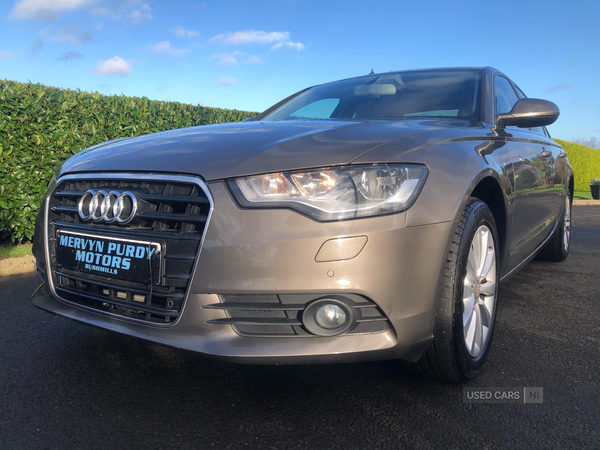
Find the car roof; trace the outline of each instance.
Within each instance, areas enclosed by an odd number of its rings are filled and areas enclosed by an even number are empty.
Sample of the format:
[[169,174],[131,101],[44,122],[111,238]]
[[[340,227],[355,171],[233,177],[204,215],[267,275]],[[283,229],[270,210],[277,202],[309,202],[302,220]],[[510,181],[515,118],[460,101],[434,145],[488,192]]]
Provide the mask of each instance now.
[[370,73],[327,82],[311,86],[306,89],[310,89],[315,87],[337,82],[367,77],[370,76],[379,76],[412,72],[436,71],[440,71],[469,70],[479,70],[484,71],[490,74],[501,71],[489,66],[481,66],[477,67],[471,66],[466,66],[464,67],[443,67],[431,68],[413,69],[393,71],[373,73]]

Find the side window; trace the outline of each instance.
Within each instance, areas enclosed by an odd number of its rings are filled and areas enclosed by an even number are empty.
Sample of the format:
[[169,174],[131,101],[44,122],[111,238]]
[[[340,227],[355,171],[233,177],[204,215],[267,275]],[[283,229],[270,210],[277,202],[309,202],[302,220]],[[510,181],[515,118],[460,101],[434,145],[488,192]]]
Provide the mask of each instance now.
[[496,110],[496,115],[505,114],[509,112],[517,101],[518,98],[513,88],[507,78],[496,75],[494,81],[495,90]]
[[524,98],[526,98],[526,96],[516,84],[514,85],[517,92],[517,95],[519,99]]
[[327,99],[322,99],[308,104],[290,114],[290,118],[303,119],[329,119],[340,101],[338,98],[329,98]]

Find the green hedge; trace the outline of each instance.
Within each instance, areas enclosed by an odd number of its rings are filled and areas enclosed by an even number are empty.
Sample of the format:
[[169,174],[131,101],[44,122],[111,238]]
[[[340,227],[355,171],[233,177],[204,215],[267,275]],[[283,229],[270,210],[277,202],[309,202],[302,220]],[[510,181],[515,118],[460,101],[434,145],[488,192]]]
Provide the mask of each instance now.
[[[100,94],[54,88],[32,83],[24,84],[0,79],[0,238],[9,237],[13,242],[32,238],[35,218],[47,186],[56,166],[82,149],[108,140],[191,126],[240,121],[257,113],[188,105],[175,102],[152,101],[145,98],[118,96],[105,96]],[[575,191],[589,191],[588,181],[592,178],[600,176],[600,151],[569,142],[555,140],[565,148],[575,174]]]
[[592,178],[600,177],[600,150],[591,148],[581,145],[557,139],[554,140],[563,147],[573,170],[575,179],[574,191],[590,191],[589,182]]
[[0,238],[10,238],[13,242],[32,238],[35,218],[47,186],[53,174],[55,167],[77,152],[95,144],[116,138],[129,137],[178,128],[209,124],[240,121],[257,113],[189,105],[175,102],[152,101],[146,98],[119,96],[105,96],[100,94],[49,87],[37,84],[0,80]]

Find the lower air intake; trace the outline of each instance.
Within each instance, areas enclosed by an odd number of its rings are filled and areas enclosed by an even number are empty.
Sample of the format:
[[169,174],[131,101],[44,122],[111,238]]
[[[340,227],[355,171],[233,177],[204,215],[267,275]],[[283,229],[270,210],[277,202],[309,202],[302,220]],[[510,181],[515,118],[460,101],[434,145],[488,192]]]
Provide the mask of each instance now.
[[[272,336],[301,337],[315,337],[308,332],[302,324],[302,315],[308,304],[320,298],[329,297],[325,294],[286,294],[284,295],[220,295],[221,303],[203,306],[204,308],[223,310],[226,314],[226,318],[209,320],[208,323],[231,325],[238,334],[249,337]],[[342,295],[351,305],[356,318],[355,325],[344,334],[367,334],[385,332],[388,327],[388,320],[382,313],[376,304],[363,296],[352,294]]]

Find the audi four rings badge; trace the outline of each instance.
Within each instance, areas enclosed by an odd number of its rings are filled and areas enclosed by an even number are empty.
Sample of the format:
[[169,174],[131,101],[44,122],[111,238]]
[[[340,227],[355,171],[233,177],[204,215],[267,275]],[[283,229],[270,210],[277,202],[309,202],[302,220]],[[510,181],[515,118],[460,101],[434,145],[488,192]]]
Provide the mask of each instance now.
[[120,192],[115,190],[108,192],[101,190],[87,190],[81,197],[78,202],[78,213],[81,219],[85,221],[91,220],[95,222],[99,222],[103,221],[107,223],[117,222],[123,224],[130,222],[134,217],[137,211],[138,203],[135,194],[129,191]]

